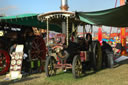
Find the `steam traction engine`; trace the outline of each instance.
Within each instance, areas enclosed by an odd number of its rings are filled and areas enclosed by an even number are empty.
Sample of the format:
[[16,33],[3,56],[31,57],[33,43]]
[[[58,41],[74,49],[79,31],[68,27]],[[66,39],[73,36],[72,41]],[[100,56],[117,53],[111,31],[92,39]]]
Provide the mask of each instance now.
[[0,40],[0,75],[5,73],[8,72],[9,69],[14,68],[15,68],[16,71],[17,69],[15,67],[10,67],[10,63],[11,64],[11,66],[13,66],[12,64],[17,63],[17,68],[19,62],[17,61],[10,62],[11,60],[10,54],[13,52],[14,52],[15,48],[14,45],[21,44],[25,45],[24,46],[24,50],[23,52],[25,56],[23,56],[23,60],[22,69],[21,71],[31,73],[36,72],[40,72],[44,70],[44,64],[46,53],[46,48],[45,43],[42,36],[40,35],[36,35],[32,28],[31,27],[27,27],[17,28],[3,27],[5,28],[1,28],[0,33],[1,33]]
[[[63,37],[59,37],[60,38],[62,38],[59,40],[62,40],[60,45],[59,43],[58,45],[58,43],[52,47],[51,46],[52,52],[52,53],[50,52],[49,56],[47,58],[45,66],[46,75],[49,77],[55,75],[57,70],[57,69],[62,68],[64,70],[72,69],[73,76],[76,78],[80,77],[83,73],[85,73],[86,70],[93,68],[94,71],[96,71],[100,69],[101,68],[102,58],[102,53],[100,43],[97,41],[92,41],[91,38],[91,34],[87,34],[88,37],[90,37],[89,41],[88,39],[83,37],[79,38],[77,38],[77,42],[69,41],[69,43],[68,48],[63,42],[64,37],[63,39]],[[57,39],[58,37],[56,37]]]
[[[97,41],[92,41],[92,37],[91,34],[87,34],[85,38],[85,35],[82,37],[81,38],[76,35],[78,28],[80,25],[84,27],[86,23],[84,23],[75,18],[75,13],[66,11],[55,11],[57,12],[52,12],[44,14],[38,16],[38,19],[43,22],[47,22],[47,47],[49,48],[46,61],[45,66],[46,75],[49,77],[55,75],[57,70],[57,69],[61,68],[64,70],[72,69],[73,76],[76,78],[80,77],[85,71],[88,67],[94,69],[94,71],[96,71],[100,69],[102,64],[102,53],[100,43]],[[53,39],[49,39],[49,23],[56,24],[60,26],[61,24],[62,26],[62,35],[64,36],[57,36]]]

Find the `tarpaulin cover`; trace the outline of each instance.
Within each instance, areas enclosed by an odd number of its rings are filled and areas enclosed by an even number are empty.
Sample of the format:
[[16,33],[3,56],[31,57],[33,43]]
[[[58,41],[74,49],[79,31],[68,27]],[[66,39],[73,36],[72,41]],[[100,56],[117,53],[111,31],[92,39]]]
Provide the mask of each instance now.
[[120,27],[128,27],[128,4],[125,5],[120,7],[119,7],[105,10],[92,12],[76,12],[77,18],[78,16],[80,20],[86,23],[94,25],[103,25],[107,26]]
[[[37,18],[38,14],[30,13],[28,14],[23,14],[15,16],[10,16],[0,17],[0,22],[3,22],[16,25],[22,25],[27,26],[40,28],[45,29],[47,28],[47,24],[44,22],[37,21],[39,20]],[[49,30],[59,32],[61,32],[61,29],[58,25],[52,24],[49,25]]]

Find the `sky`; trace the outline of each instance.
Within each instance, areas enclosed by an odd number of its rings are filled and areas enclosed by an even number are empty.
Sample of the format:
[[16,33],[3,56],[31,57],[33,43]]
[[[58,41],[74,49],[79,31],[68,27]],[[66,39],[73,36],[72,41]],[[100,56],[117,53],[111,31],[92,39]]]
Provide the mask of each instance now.
[[[60,10],[61,0],[0,0],[0,14],[5,14],[3,15],[9,16],[21,14],[30,13],[45,13],[47,12]],[[82,11],[86,12],[95,11],[103,10],[113,8],[115,7],[115,4],[116,0],[68,0],[69,10],[70,11]],[[117,6],[119,6],[119,4],[120,0],[117,0]],[[109,28],[104,29],[107,30],[111,28]],[[109,32],[108,30],[107,32]]]
[[[15,15],[27,13],[43,13],[47,12],[52,11],[60,10],[61,0],[0,0],[0,14],[11,15]],[[68,0],[68,4],[70,8],[69,7],[69,11],[84,11],[86,12],[91,11],[95,11],[107,9],[115,7],[115,4],[116,0]],[[118,1],[117,7],[119,4],[119,0]]]

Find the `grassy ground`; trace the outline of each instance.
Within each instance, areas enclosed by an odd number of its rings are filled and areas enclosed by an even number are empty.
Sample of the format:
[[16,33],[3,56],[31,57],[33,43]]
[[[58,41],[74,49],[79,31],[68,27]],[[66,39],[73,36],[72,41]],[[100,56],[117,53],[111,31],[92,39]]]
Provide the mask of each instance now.
[[18,81],[6,81],[4,80],[5,76],[6,75],[0,76],[0,85],[128,85],[128,61],[124,62],[126,63],[123,62],[119,67],[118,65],[111,69],[105,69],[98,72],[97,73],[89,72],[83,77],[78,79],[74,79],[72,75],[72,73],[66,73],[62,72],[53,77],[47,78],[45,75],[45,73],[37,74],[35,74],[25,77]]

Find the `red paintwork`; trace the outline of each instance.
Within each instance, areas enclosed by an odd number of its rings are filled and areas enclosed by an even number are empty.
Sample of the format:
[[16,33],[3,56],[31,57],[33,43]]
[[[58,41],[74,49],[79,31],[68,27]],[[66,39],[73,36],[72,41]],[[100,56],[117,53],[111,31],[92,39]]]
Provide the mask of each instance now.
[[[46,49],[47,51],[45,42],[41,36],[36,36],[32,42],[31,56],[32,59],[34,59],[38,57],[39,60],[44,61],[46,60],[46,51],[47,53]],[[41,68],[42,70],[43,72],[44,70],[44,66],[43,64]]]
[[99,28],[98,31],[98,40],[100,43],[101,46],[102,44],[102,28]]
[[86,55],[84,51],[81,51],[80,54],[81,60],[82,62],[86,60]]
[[[10,64],[10,57],[7,51],[3,50],[0,50],[0,53],[4,54],[5,58],[6,61],[5,66],[2,70],[1,72],[0,70],[0,75],[4,74],[9,70]],[[1,61],[0,60],[0,62],[1,62]]]

